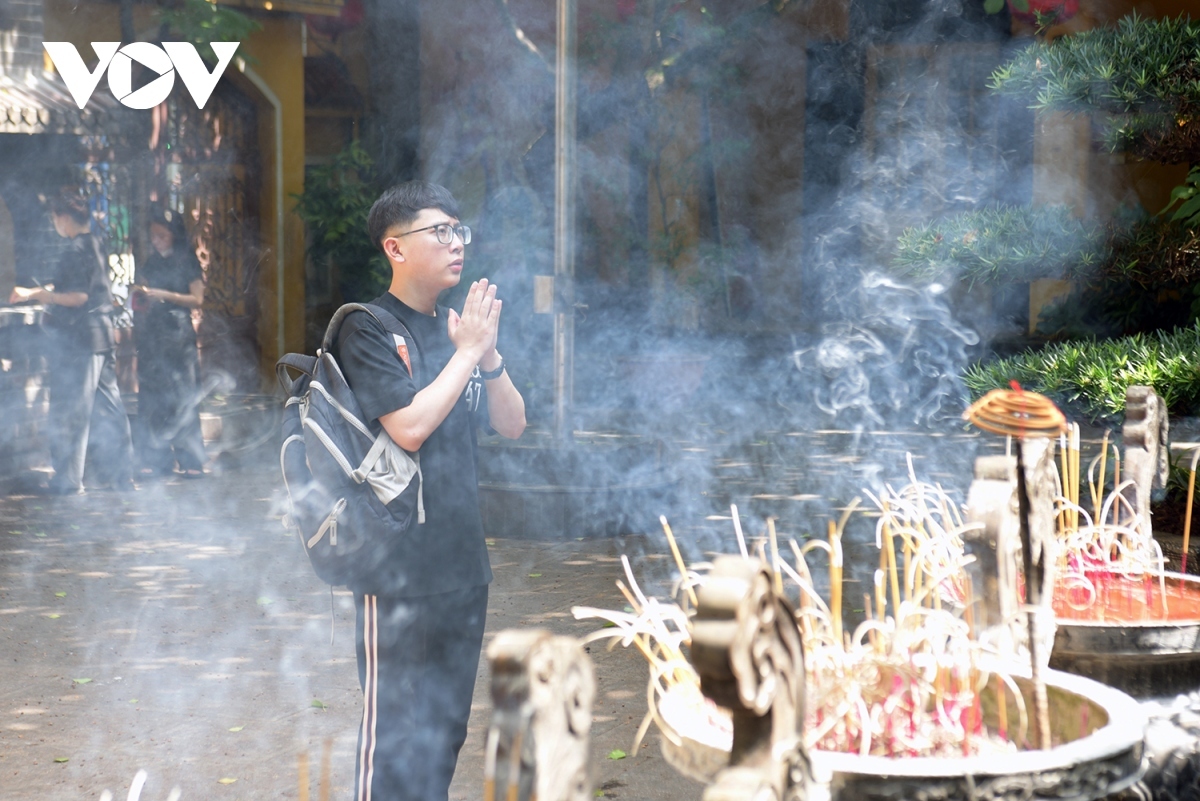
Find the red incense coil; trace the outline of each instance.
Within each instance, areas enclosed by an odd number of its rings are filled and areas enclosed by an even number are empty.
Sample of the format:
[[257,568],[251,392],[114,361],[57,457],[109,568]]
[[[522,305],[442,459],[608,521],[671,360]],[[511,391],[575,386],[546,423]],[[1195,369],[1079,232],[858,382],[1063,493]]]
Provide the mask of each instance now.
[[1011,390],[996,389],[989,392],[969,407],[962,417],[981,429],[996,434],[1012,436],[1019,439],[1052,437],[1065,433],[1067,425],[1065,417],[1052,401],[1040,394],[1018,389]]

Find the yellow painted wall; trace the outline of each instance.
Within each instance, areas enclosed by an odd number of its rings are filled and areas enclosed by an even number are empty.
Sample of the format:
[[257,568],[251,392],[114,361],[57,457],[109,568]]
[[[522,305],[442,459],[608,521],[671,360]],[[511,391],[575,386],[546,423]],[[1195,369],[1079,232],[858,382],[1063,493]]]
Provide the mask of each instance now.
[[[259,16],[262,27],[243,46],[245,52],[257,61],[251,68],[268,86],[281,106],[282,172],[281,181],[275,177],[275,161],[264,157],[274,149],[275,137],[273,108],[267,103],[260,104],[260,139],[263,143],[264,182],[261,207],[263,244],[271,255],[262,262],[259,285],[259,335],[261,372],[267,382],[273,381],[273,364],[283,352],[303,350],[305,321],[305,240],[303,223],[294,212],[295,201],[292,195],[303,192],[305,155],[304,78],[302,43],[302,18],[290,15]],[[279,240],[282,244],[282,326],[280,322],[280,301],[276,254]],[[274,209],[282,191],[282,230],[278,227]]]
[[[116,5],[100,4],[82,4],[68,0],[44,0],[44,41],[72,41],[79,49],[86,62],[95,61],[87,42],[94,41],[114,41],[120,39],[119,9]],[[134,9],[135,28],[141,29],[150,24],[152,8],[135,4]]]
[[[1033,197],[1034,205],[1067,205],[1081,218],[1108,218],[1119,206],[1139,204],[1152,214],[1161,210],[1168,202],[1172,188],[1182,183],[1187,175],[1187,165],[1170,165],[1126,159],[1093,146],[1092,120],[1089,116],[1052,112],[1038,114],[1035,131]],[[1143,17],[1164,18],[1187,14],[1196,15],[1200,9],[1194,0],[1156,0],[1152,2],[1131,2],[1127,0],[1094,0],[1081,4],[1081,13],[1064,24],[1050,28],[1046,35],[1051,39],[1111,24],[1135,11]],[[1035,328],[1042,308],[1062,292],[1061,286],[1040,289],[1031,288],[1029,322],[1031,334]],[[1033,32],[1029,26],[1014,22],[1014,33],[1031,36]]]
[[[259,268],[258,321],[260,368],[264,388],[273,385],[273,364],[282,352],[304,349],[304,225],[293,212],[295,202],[290,195],[304,191],[304,83],[302,43],[302,19],[299,15],[259,13],[253,15],[262,26],[237,51],[256,60],[248,69],[280,103],[282,159],[275,159],[275,107],[254,81],[226,74],[257,103],[259,110],[260,153],[263,167],[260,194],[260,237],[265,253]],[[99,3],[80,4],[72,0],[45,0],[44,40],[73,42],[87,61],[94,60],[89,42],[121,39],[117,4]],[[141,33],[157,28],[156,8],[138,4],[134,6],[134,28]],[[280,326],[279,258],[282,251],[282,322]],[[276,163],[282,163],[281,180],[276,175]],[[281,216],[276,211],[279,199],[283,204]]]

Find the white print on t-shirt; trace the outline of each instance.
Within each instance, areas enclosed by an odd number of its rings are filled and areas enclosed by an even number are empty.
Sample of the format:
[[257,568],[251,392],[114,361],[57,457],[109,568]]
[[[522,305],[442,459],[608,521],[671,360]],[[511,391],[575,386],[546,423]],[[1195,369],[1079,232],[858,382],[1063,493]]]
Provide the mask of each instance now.
[[477,411],[481,402],[483,383],[479,368],[476,366],[468,382],[464,391],[464,398],[467,404],[467,408],[469,412],[473,413]]

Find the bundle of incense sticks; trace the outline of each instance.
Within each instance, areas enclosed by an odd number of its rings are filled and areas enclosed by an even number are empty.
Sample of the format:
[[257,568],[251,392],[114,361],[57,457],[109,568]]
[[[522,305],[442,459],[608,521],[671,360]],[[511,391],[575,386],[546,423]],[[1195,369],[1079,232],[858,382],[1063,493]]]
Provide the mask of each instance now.
[[[1058,518],[1058,529],[1062,531],[1078,528],[1079,519],[1078,515],[1080,483],[1080,430],[1077,423],[1069,423],[1066,430],[1059,438],[1060,449],[1062,494],[1068,503],[1061,506]],[[1099,505],[1093,488],[1092,500],[1094,509]]]
[[[827,527],[826,536],[801,542],[786,537],[787,549],[780,549],[775,521],[768,521],[771,566],[786,595],[797,599],[795,609],[805,648],[808,695],[806,737],[809,748],[886,756],[946,756],[1006,752],[1025,746],[1029,720],[1021,694],[1009,674],[981,670],[982,649],[974,637],[969,612],[973,599],[965,571],[962,511],[941,488],[916,481],[909,462],[911,483],[897,491],[888,486],[878,498],[872,496],[881,567],[874,575],[874,599],[866,598],[867,620],[847,634],[842,613],[844,556],[841,544],[846,525],[858,510],[857,501]],[[575,618],[601,618],[610,625],[585,638],[635,646],[649,662],[648,711],[635,737],[635,752],[650,724],[656,722],[666,737],[678,741],[682,731],[692,740],[729,744],[732,737],[728,714],[711,706],[699,691],[699,679],[684,655],[691,638],[688,624],[694,589],[707,579],[706,564],[684,565],[674,533],[664,525],[679,574],[672,600],[648,598],[638,586],[627,558],[621,558],[627,582],[617,582],[630,608],[626,611],[574,608]],[[815,551],[823,552],[828,564],[828,602],[816,588],[809,560]],[[747,547],[735,506],[732,510],[739,552],[748,559],[755,549],[767,559],[767,543]],[[1000,720],[984,724],[982,695],[994,692]],[[1007,720],[1010,703],[1018,712],[1019,725],[1012,731]],[[791,551],[791,561],[779,551]]]
[[1186,574],[1188,558],[1190,549],[1190,535],[1197,465],[1200,460],[1200,444],[1188,443],[1182,447],[1190,447],[1192,454],[1190,465],[1181,556],[1180,572]]
[[[665,736],[678,740],[674,729],[664,721],[658,709],[662,700],[669,697],[707,720],[708,737],[719,742],[732,739],[732,724],[728,713],[722,713],[702,696],[698,676],[685,655],[684,648],[690,644],[689,617],[683,606],[687,601],[662,600],[644,594],[636,580],[627,557],[622,554],[621,561],[628,584],[618,579],[616,584],[629,606],[629,612],[576,606],[571,610],[576,619],[599,618],[611,625],[585,637],[585,643],[609,638],[611,645],[635,646],[647,661],[651,672],[647,692],[647,712],[635,736],[632,751],[635,755],[651,723],[656,723]],[[694,594],[693,585],[702,578],[698,572],[683,568],[676,594],[682,599],[689,599]]]
[[[1056,607],[1078,613],[1093,611],[1096,617],[1113,616],[1123,619],[1157,613],[1168,614],[1168,598],[1165,586],[1165,560],[1160,546],[1148,532],[1123,492],[1133,483],[1120,480],[1120,452],[1104,432],[1099,453],[1090,460],[1086,479],[1091,501],[1090,512],[1080,506],[1079,489],[1081,485],[1078,425],[1072,425],[1069,433],[1060,439],[1063,492],[1057,500],[1059,549],[1055,596]],[[1112,451],[1111,492],[1108,471],[1110,446]],[[1143,599],[1134,605],[1134,596]],[[1159,592],[1152,591],[1157,583]]]
[[[1137,605],[1139,615],[1160,613],[1165,616],[1169,613],[1165,579],[1165,558],[1157,541],[1148,533],[1122,492],[1130,483],[1120,483],[1102,499],[1094,520],[1088,513],[1064,498],[1060,498],[1060,508],[1071,509],[1081,516],[1081,525],[1059,532],[1060,549],[1055,594],[1057,604],[1064,605],[1077,613],[1094,609],[1095,615],[1122,616],[1120,605],[1112,601],[1124,599],[1129,609],[1123,619],[1132,619],[1134,594],[1144,595],[1145,602]],[[1157,607],[1153,607],[1151,601],[1156,594],[1159,600]],[[1119,514],[1116,510],[1123,506],[1126,514]],[[1150,588],[1158,584],[1157,594]]]

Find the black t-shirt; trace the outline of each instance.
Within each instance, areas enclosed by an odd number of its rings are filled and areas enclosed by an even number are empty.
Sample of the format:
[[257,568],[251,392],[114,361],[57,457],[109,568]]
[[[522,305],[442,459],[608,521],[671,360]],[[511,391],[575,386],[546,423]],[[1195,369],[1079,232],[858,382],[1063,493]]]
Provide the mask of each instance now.
[[55,294],[82,292],[88,295],[88,301],[77,307],[54,305],[49,307],[45,321],[46,327],[56,334],[61,346],[89,353],[100,353],[111,349],[115,345],[111,317],[112,297],[106,268],[97,242],[90,234],[84,234],[69,239],[66,247],[56,266],[53,279]]
[[[482,383],[477,369],[452,411],[423,444],[419,452],[426,522],[417,528],[414,548],[396,568],[405,586],[398,596],[411,597],[464,589],[489,583],[492,577],[479,508],[477,468],[476,413],[487,415]],[[352,313],[343,321],[333,353],[375,435],[383,429],[377,418],[410,405],[417,392],[430,384],[445,367],[456,351],[446,332],[447,308],[439,306],[435,317],[417,312],[389,293],[371,302],[389,311],[406,325],[416,342],[397,342],[375,319],[364,313]],[[417,377],[411,379],[398,350],[406,348]]]
[[[195,254],[188,249],[177,247],[165,257],[154,250],[146,261],[138,266],[136,279],[138,283],[149,287],[182,294],[190,294],[190,285],[197,280],[203,280],[203,273]],[[143,310],[137,312],[136,321],[142,335],[149,335],[151,342],[153,336],[181,331],[194,338],[194,332],[191,326],[191,310],[170,302],[147,302]],[[143,336],[139,341],[148,345],[147,337]]]

